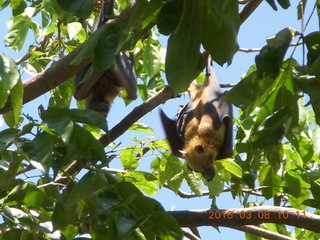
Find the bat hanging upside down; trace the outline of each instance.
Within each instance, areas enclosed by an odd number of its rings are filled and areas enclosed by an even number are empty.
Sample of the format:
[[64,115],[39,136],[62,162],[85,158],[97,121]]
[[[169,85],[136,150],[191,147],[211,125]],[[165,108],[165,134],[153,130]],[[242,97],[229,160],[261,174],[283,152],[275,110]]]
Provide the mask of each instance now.
[[[76,75],[76,86],[75,97],[78,101],[85,100],[86,109],[87,108],[94,110],[106,116],[110,109],[112,102],[122,89],[125,89],[127,94],[126,98],[134,101],[137,97],[136,88],[136,73],[133,55],[128,52],[120,52],[115,57],[115,62],[113,67],[104,71],[100,71],[96,69],[89,71],[93,66],[89,64],[79,71]],[[95,0],[96,7],[100,12],[98,21],[94,29],[95,31],[109,20],[106,16],[113,15],[113,10],[114,0]],[[87,79],[84,81],[86,75],[88,75]]]
[[191,83],[188,89],[190,96],[190,101],[179,111],[177,119],[173,120],[167,117],[162,110],[160,112],[163,125],[170,145],[174,155],[181,157],[186,159],[189,169],[199,172],[209,181],[213,179],[215,174],[213,165],[215,160],[227,158],[233,156],[232,135],[232,105],[222,99],[223,94],[218,83],[211,64],[208,64],[207,69],[206,78],[203,86],[199,86],[195,81]]

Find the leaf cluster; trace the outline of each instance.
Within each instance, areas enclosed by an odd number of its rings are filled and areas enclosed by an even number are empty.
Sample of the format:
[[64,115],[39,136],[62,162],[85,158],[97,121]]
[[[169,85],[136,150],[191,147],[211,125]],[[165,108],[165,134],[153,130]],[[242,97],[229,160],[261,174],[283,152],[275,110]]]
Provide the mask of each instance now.
[[[12,9],[12,16],[7,22],[8,32],[4,39],[7,46],[19,52],[26,48],[28,53],[16,61],[4,53],[0,53],[0,110],[9,101],[12,106],[12,111],[3,115],[8,128],[0,132],[0,231],[1,239],[82,239],[89,236],[93,239],[156,239],[182,239],[182,232],[176,220],[164,210],[160,203],[146,195],[156,195],[163,187],[181,195],[181,186],[185,183],[193,193],[192,197],[207,195],[212,199],[212,208],[218,208],[215,201],[220,194],[227,191],[244,206],[262,205],[263,201],[252,202],[250,197],[257,194],[262,200],[272,199],[275,206],[290,206],[303,210],[312,207],[317,214],[320,205],[319,142],[320,134],[319,83],[320,71],[320,32],[314,32],[305,36],[294,29],[286,28],[269,38],[244,76],[224,97],[239,109],[235,119],[235,158],[215,162],[216,177],[209,183],[198,174],[189,170],[184,162],[172,155],[165,139],[153,139],[154,130],[143,123],[135,123],[128,130],[148,134],[147,138],[134,137],[132,146],[123,147],[111,142],[107,147],[101,139],[111,137],[107,121],[99,114],[83,108],[83,103],[78,102],[78,109],[73,109],[74,76],[51,90],[47,104],[39,107],[39,121],[35,116],[21,115],[24,98],[24,84],[21,77],[25,72],[37,78],[42,71],[58,65],[60,59],[77,49],[82,49],[71,64],[78,65],[89,58],[95,68],[102,70],[112,67],[114,56],[122,50],[133,51],[135,59],[138,79],[137,87],[140,98],[145,101],[158,94],[165,86],[164,75],[175,94],[183,92],[203,69],[203,51],[209,53],[217,64],[231,64],[233,56],[238,50],[237,36],[241,21],[236,0],[177,0],[167,1],[161,0],[115,1],[115,16],[93,33],[94,23],[98,15],[92,0],[28,0],[8,1],[0,0],[0,10],[7,7]],[[320,235],[303,229],[295,229],[295,233],[290,233],[284,225],[268,223],[261,227],[290,236],[294,234],[299,239],[317,239]],[[289,47],[297,36],[307,50],[307,63],[294,58],[294,50],[288,58]],[[162,48],[159,37],[163,35],[168,36],[167,49]],[[75,159],[81,167],[82,172],[71,171]],[[109,164],[116,161],[121,163],[121,169],[110,169]],[[278,0],[278,4],[285,9],[290,6],[290,1]],[[35,43],[28,45],[27,36],[31,31]],[[278,9],[275,1],[267,0],[273,9]],[[67,179],[63,184],[56,180],[61,177]],[[302,18],[304,10],[298,9],[298,15]],[[247,239],[257,239],[247,233]],[[307,2],[302,0],[299,6],[304,6]],[[150,163],[145,170],[145,162]]]

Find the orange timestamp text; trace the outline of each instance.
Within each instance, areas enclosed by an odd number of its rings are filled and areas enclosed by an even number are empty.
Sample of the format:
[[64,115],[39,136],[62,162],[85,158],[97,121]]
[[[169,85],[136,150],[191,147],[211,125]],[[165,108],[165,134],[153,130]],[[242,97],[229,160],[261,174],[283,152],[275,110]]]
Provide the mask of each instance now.
[[[209,219],[269,219],[271,216],[271,212],[266,210],[267,211],[260,211],[253,213],[252,211],[248,211],[244,210],[239,212],[239,211],[236,212],[232,210],[210,210],[209,213]],[[280,219],[287,219],[292,216],[293,213],[285,210],[283,211],[278,211],[276,212],[276,216]],[[299,219],[300,218],[306,218],[306,211],[296,211],[295,213],[295,217]]]

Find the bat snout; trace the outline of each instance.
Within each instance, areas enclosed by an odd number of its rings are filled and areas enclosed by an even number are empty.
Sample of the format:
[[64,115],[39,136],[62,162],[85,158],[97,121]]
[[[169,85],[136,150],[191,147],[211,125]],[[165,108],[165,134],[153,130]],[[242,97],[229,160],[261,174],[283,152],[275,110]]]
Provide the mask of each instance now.
[[208,167],[210,168],[205,169],[202,173],[203,177],[208,181],[212,181],[215,175],[215,171],[213,166]]
[[198,145],[194,147],[194,149],[197,153],[201,153],[200,154],[204,152],[204,149],[202,145]]

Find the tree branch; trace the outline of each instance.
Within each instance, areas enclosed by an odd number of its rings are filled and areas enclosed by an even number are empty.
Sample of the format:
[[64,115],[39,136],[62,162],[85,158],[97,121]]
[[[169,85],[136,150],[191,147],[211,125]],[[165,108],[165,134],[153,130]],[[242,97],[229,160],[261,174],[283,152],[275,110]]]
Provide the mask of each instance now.
[[271,231],[258,227],[250,225],[246,225],[248,226],[231,227],[234,229],[249,233],[262,237],[267,239],[274,240],[295,240],[292,238],[287,236]]
[[257,7],[261,4],[262,0],[252,0],[248,2],[243,8],[240,12],[240,18],[242,24],[254,11]]
[[258,207],[232,209],[211,210],[207,209],[203,210],[181,211],[169,211],[168,213],[175,217],[181,226],[182,227],[216,226],[232,227],[231,228],[248,225],[259,225],[263,223],[271,223],[284,224],[306,229],[315,232],[320,233],[320,216],[293,208],[270,206],[260,206]]
[[201,238],[200,238],[194,234],[184,229],[182,229],[182,231],[184,235],[185,236],[189,238],[191,240],[201,240]]

